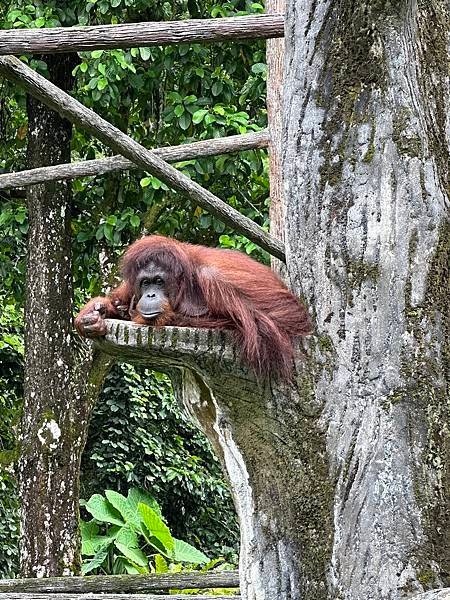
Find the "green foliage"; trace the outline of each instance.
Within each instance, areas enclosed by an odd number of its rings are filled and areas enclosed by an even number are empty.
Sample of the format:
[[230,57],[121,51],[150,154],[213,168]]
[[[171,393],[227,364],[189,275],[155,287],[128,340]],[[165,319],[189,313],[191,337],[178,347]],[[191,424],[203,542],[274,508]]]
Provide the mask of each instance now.
[[[74,71],[74,96],[149,148],[254,131],[266,126],[264,41],[190,45],[83,52]],[[162,506],[172,532],[215,555],[233,555],[237,542],[237,525],[230,497],[218,464],[204,438],[192,427],[177,406],[166,378],[130,367],[117,367],[109,378],[95,413],[83,462],[83,481],[85,492],[102,492],[105,488],[127,489],[132,485],[152,490]],[[100,292],[105,278],[116,271],[117,261],[126,246],[143,233],[157,232],[191,242],[242,250],[266,262],[269,256],[246,239],[145,172],[137,170],[75,180],[72,219],[75,293],[76,306]],[[75,0],[69,3],[58,0],[10,0],[0,4],[0,27],[13,29],[229,16],[263,12],[263,5],[249,0],[175,0],[171,3],[152,0]],[[0,312],[10,321],[0,336],[0,442],[4,451],[11,453],[15,446],[14,428],[21,395],[20,381],[22,373],[20,314],[23,300],[27,218],[23,194],[14,190],[0,197]],[[267,152],[259,150],[187,161],[175,166],[265,228],[268,226]],[[26,96],[19,87],[0,81],[0,172],[25,169],[26,122]],[[14,560],[3,559],[2,550],[15,547],[15,512],[14,481],[9,471],[0,477],[0,564],[11,570]],[[74,161],[109,156],[112,151],[83,131],[76,128],[71,148]],[[46,75],[45,57],[28,57],[29,65]],[[10,310],[20,318],[16,322]]]
[[91,420],[87,444],[82,461],[82,490],[85,497],[113,487],[120,492],[131,486],[150,490],[161,505],[173,534],[190,542],[215,556],[223,555],[235,562],[238,539],[238,527],[227,485],[223,478],[220,466],[204,436],[195,428],[176,402],[167,376],[129,365],[118,365],[110,373]]
[[14,476],[14,463],[16,456],[16,428],[19,416],[20,400],[22,393],[22,373],[23,339],[21,323],[21,312],[13,301],[0,296],[0,442],[0,577],[12,577],[17,570],[18,556],[17,548],[18,536],[18,500],[16,492],[16,482]]
[[155,499],[142,490],[131,488],[126,497],[115,491],[107,490],[104,497],[99,494],[93,495],[84,507],[95,518],[89,522],[81,521],[82,543],[82,556],[91,557],[89,561],[84,563],[82,569],[83,574],[110,568],[110,573],[144,573],[155,572],[167,565],[167,561],[174,563],[188,563],[199,564],[208,562],[207,556],[189,544],[173,537],[161,514],[161,510]]

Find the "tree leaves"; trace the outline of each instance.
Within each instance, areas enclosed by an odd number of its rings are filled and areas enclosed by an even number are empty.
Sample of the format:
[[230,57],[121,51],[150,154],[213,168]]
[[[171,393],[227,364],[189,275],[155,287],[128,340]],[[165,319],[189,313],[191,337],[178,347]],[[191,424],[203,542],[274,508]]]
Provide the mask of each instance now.
[[[84,564],[82,570],[84,574],[98,569],[103,566],[107,558],[111,559],[113,564],[112,572],[149,573],[149,557],[145,551],[144,539],[157,557],[163,555],[173,562],[187,562],[196,564],[208,562],[207,556],[189,544],[180,540],[175,540],[161,515],[160,507],[151,495],[142,490],[131,488],[126,497],[114,490],[105,490],[105,497],[98,494],[93,495],[84,506],[95,518],[89,522],[81,521],[82,547],[82,556],[93,556],[90,560]],[[158,568],[164,568],[165,561],[161,556],[157,563]],[[101,534],[106,525],[105,535]]]
[[104,498],[99,494],[94,494],[86,504],[85,507],[97,521],[115,524],[120,526],[124,525],[124,521],[122,520],[119,512]]

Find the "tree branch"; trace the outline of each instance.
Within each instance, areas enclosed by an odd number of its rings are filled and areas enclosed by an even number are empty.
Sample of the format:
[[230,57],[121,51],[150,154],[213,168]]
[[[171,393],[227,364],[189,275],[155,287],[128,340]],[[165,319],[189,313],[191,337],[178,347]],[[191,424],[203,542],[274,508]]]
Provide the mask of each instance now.
[[214,19],[192,19],[181,21],[150,22],[129,24],[86,26],[33,29],[7,30],[0,31],[0,55],[32,53],[57,53],[101,49],[110,49],[201,42],[216,42],[228,40],[261,39],[284,37],[284,16],[264,14]]
[[[80,177],[101,175],[111,172],[125,170],[133,170],[139,168],[135,163],[121,156],[113,156],[107,158],[69,163],[21,171],[14,173],[7,173],[0,175],[0,190],[19,188],[54,180],[67,180]],[[267,129],[259,132],[206,140],[175,146],[153,149],[154,154],[169,162],[175,162],[228,153],[237,152],[253,149],[266,148],[269,142],[269,134]]]
[[271,236],[255,223],[167,163],[152,152],[148,150],[79,102],[14,57],[0,57],[0,74],[21,86],[30,94],[75,124],[85,129],[111,148],[159,178],[174,189],[185,194],[192,199],[200,206],[243,234],[274,256],[285,261],[284,244]]

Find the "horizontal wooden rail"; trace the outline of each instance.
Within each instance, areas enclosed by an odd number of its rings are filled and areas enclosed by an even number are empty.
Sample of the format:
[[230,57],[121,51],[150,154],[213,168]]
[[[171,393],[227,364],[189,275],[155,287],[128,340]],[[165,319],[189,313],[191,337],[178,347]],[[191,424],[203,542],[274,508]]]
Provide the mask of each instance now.
[[64,593],[50,594],[28,593],[8,593],[4,594],[0,593],[0,600],[92,600],[190,600],[241,600],[241,595],[197,595],[175,594],[168,595],[166,594],[128,594],[125,596],[121,594],[72,594]]
[[73,123],[88,131],[116,152],[134,162],[143,169],[153,174],[174,189],[186,195],[197,204],[241,233],[280,260],[285,261],[284,244],[265,231],[257,224],[163,160],[154,153],[147,149],[76,100],[13,56],[4,57],[0,56],[0,74],[21,86],[29,93]]
[[32,53],[57,53],[90,50],[121,48],[202,42],[217,42],[231,40],[284,37],[284,17],[280,15],[270,15],[262,14],[245,16],[211,19],[197,19],[180,21],[150,22],[127,24],[27,29],[0,30],[0,55]]
[[0,593],[8,593],[8,598],[13,593],[30,593],[34,594],[65,593],[73,594],[102,593],[131,593],[160,590],[179,589],[235,588],[239,587],[239,571],[219,571],[221,572],[198,573],[160,574],[138,575],[119,575],[59,577],[16,579],[0,580]]
[[[135,163],[121,156],[113,156],[107,158],[76,162],[32,169],[0,175],[0,190],[19,188],[54,180],[68,180],[80,177],[100,175],[115,171],[140,169]],[[157,156],[169,162],[176,162],[204,157],[267,147],[269,142],[269,134],[267,130],[258,132],[212,139],[169,147],[157,148],[152,150]]]

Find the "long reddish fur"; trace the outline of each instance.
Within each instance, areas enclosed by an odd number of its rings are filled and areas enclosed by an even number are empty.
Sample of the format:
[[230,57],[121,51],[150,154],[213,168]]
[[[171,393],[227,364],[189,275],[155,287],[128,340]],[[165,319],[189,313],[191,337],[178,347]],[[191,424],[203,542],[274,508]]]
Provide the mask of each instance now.
[[[97,298],[90,301],[79,316],[92,311],[93,302],[106,302],[106,317],[124,318],[115,307],[122,305],[130,305],[136,276],[140,269],[151,261],[155,262],[174,277],[177,283],[176,297],[171,299],[171,307],[156,321],[155,326],[170,325],[233,330],[235,338],[244,359],[260,375],[277,373],[287,379],[291,374],[294,354],[293,339],[311,333],[311,323],[305,308],[272,270],[239,252],[193,245],[156,235],[140,239],[129,247],[122,260],[122,271],[125,282],[106,299]],[[141,317],[130,315],[134,321],[144,323]]]

